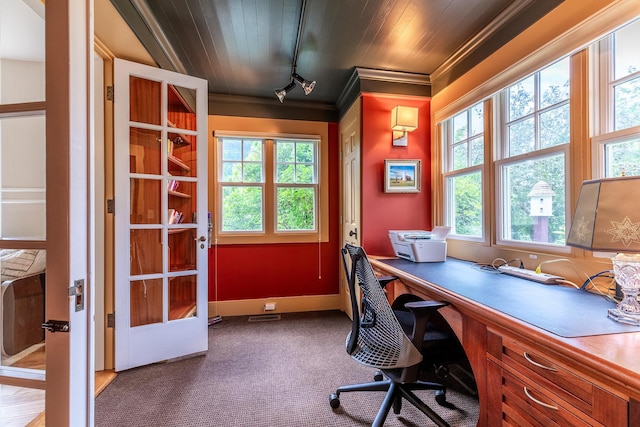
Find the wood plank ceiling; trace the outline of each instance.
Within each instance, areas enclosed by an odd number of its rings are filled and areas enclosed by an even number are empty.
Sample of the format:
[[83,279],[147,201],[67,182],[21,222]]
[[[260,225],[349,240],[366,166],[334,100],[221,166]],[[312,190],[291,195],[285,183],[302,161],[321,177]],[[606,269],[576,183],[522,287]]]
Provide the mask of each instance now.
[[[225,96],[261,98],[278,103],[273,91],[289,83],[295,55],[297,72],[304,78],[317,81],[315,89],[307,97],[299,86],[288,94],[285,101],[295,100],[333,105],[337,103],[356,67],[421,75],[427,80],[435,72],[458,75],[488,55],[561,2],[557,0],[231,0],[111,0],[160,65],[207,79],[210,93]],[[152,39],[162,48],[150,46]],[[167,49],[174,51],[174,56],[167,55]]]

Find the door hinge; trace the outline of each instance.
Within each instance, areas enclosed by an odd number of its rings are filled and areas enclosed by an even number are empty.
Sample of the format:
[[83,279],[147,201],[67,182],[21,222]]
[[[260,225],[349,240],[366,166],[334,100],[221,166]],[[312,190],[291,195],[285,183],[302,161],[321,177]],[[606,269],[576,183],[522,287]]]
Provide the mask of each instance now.
[[109,101],[114,101],[114,87],[110,85],[108,86],[106,86],[106,99]]
[[53,333],[58,332],[69,332],[70,328],[69,321],[52,320],[48,320],[48,321],[42,324],[42,328],[47,330]]
[[107,316],[107,327],[110,328],[115,328],[115,313],[108,313]]
[[114,214],[115,212],[115,204],[114,199],[108,199],[107,202],[107,213]]

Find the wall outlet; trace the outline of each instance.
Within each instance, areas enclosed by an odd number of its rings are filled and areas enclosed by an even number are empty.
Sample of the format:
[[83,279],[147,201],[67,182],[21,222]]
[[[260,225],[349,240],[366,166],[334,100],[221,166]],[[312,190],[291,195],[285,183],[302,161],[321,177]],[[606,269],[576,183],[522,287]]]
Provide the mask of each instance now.
[[264,311],[274,311],[276,308],[276,303],[265,303],[264,306]]

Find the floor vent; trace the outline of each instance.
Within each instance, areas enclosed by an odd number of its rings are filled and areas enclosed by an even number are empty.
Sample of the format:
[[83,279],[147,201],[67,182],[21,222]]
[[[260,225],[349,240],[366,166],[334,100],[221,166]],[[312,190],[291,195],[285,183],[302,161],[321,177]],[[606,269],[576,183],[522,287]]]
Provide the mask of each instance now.
[[265,314],[267,315],[262,315],[250,316],[248,319],[249,322],[255,322],[272,321],[281,320],[281,316],[278,314]]

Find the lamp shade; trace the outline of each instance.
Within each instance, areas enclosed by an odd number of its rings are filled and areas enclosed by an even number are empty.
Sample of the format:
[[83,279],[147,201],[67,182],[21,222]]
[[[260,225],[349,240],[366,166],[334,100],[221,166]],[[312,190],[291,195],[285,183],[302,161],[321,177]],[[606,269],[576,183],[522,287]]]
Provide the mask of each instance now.
[[408,132],[414,131],[418,126],[418,107],[397,106],[392,109],[391,116],[391,128],[393,131]]
[[567,240],[567,245],[595,251],[614,252],[631,252],[640,253],[640,177],[633,176],[585,181],[582,185]]

